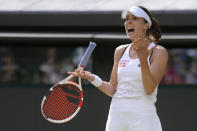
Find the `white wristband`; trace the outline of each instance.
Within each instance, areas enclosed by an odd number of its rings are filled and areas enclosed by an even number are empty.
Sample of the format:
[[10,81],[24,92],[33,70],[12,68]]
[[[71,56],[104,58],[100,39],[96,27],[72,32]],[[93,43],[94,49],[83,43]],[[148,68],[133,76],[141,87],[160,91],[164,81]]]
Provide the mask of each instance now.
[[93,81],[89,81],[96,87],[98,87],[102,85],[102,79],[96,75],[94,75],[94,80]]

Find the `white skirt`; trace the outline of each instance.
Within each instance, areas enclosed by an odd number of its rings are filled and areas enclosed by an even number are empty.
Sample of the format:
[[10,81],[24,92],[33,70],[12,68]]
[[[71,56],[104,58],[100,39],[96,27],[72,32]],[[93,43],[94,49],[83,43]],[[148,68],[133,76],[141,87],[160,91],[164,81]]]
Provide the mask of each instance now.
[[115,96],[112,100],[109,113],[107,122],[106,127],[106,131],[162,131],[162,129],[160,121],[156,111],[156,108],[154,104],[146,99],[135,99],[119,98],[115,98]]

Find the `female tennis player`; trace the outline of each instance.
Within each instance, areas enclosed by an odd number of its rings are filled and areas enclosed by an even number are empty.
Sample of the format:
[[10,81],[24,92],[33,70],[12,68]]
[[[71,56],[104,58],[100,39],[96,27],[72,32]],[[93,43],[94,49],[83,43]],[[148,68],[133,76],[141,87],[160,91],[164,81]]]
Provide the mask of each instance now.
[[108,82],[104,81],[98,76],[86,71],[81,71],[77,70],[74,72],[69,72],[69,73],[80,77],[88,80],[100,90],[112,98],[109,114],[106,126],[106,131],[162,131],[161,123],[158,117],[155,105],[158,87],[158,85],[164,74],[168,58],[167,50],[163,47],[157,44],[161,38],[161,34],[159,25],[155,18],[153,18],[149,11],[145,8],[141,6],[135,6],[137,7],[132,7],[124,14],[123,12],[122,16],[125,20],[125,27],[126,33],[128,37],[132,42],[132,43],[120,46],[116,48],[114,55],[114,63],[111,75],[110,81]]

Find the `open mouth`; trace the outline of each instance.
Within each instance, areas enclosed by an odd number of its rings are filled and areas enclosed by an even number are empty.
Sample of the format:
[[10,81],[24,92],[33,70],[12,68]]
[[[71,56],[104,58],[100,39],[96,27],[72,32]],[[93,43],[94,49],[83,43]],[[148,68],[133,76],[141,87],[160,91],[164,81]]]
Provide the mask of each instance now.
[[128,33],[133,32],[134,32],[134,29],[130,29],[132,28],[128,29]]

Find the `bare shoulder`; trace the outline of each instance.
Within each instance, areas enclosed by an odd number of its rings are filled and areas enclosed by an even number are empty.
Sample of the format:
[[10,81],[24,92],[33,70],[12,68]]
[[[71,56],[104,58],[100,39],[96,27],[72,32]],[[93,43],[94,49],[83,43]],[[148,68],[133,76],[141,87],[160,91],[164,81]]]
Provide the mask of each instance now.
[[164,56],[162,55],[167,56],[168,56],[168,51],[166,50],[167,49],[160,45],[157,45],[154,50],[155,54],[160,55]]
[[119,60],[122,54],[125,49],[129,44],[125,44],[123,45],[118,46],[115,50],[114,57],[115,62],[116,61],[120,61]]
[[154,48],[153,52],[154,50],[153,57],[161,59],[161,57],[164,61],[164,59],[168,59],[168,54],[167,49],[160,45],[158,45]]
[[122,53],[129,44],[124,44],[126,45],[121,45],[116,48],[115,50],[115,54],[118,55],[122,54]]

